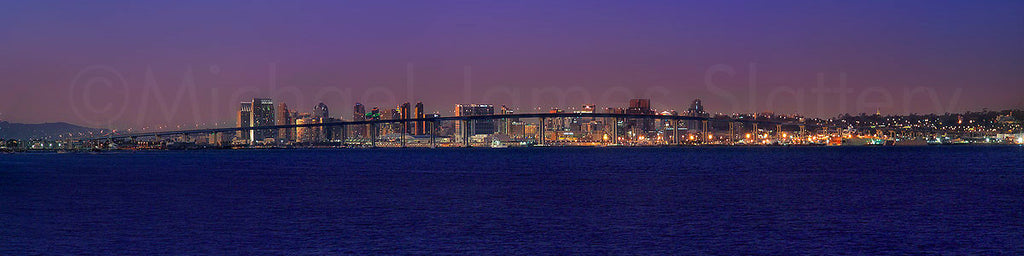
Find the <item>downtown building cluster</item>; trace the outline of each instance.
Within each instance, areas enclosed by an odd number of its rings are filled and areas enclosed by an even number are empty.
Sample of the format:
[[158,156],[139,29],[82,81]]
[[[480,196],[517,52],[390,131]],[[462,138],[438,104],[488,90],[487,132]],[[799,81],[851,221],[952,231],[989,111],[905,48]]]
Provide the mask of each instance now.
[[[578,107],[521,110],[503,105],[485,104],[456,104],[449,114],[427,113],[423,103],[402,103],[393,108],[367,107],[359,103],[353,105],[350,119],[331,115],[328,105],[321,103],[301,112],[270,99],[255,98],[239,103],[235,128],[254,128],[228,132],[175,131],[157,132],[165,135],[138,136],[120,131],[103,131],[19,140],[12,139],[0,140],[0,151],[110,149],[242,148],[259,147],[331,147],[424,146],[450,147],[465,146],[485,146],[496,143],[515,146],[566,146],[723,145],[928,145],[949,144],[1024,144],[1024,111],[1012,110],[916,115],[846,114],[831,118],[812,118],[767,112],[757,113],[710,114],[699,99],[695,99],[682,111],[654,109],[650,99],[633,99],[623,106],[599,107],[593,104],[584,104]],[[583,115],[541,118],[514,118],[520,114],[535,114],[539,113],[602,113],[647,116],[640,118],[587,117]],[[441,117],[466,117],[491,116],[496,117],[459,121]],[[337,125],[337,123],[367,121],[373,124]],[[677,116],[696,117],[689,120],[672,120]],[[293,125],[289,128],[260,128],[260,127]],[[103,139],[81,140],[82,136]]]
[[[368,107],[360,103],[353,104],[351,118],[331,117],[327,104],[321,103],[314,107],[312,112],[306,113],[290,110],[285,103],[275,104],[272,99],[256,98],[241,103],[238,112],[237,124],[239,128],[256,128],[235,133],[233,137],[227,139],[221,135],[210,139],[210,143],[259,146],[312,145],[337,146],[365,145],[372,142],[393,143],[400,141],[423,144],[430,139],[445,144],[491,143],[495,141],[520,145],[531,145],[543,142],[586,145],[606,144],[619,141],[632,144],[653,144],[665,141],[689,138],[702,138],[707,124],[697,121],[675,122],[653,118],[625,119],[586,117],[548,118],[544,119],[499,118],[486,120],[430,122],[423,119],[442,117],[437,113],[427,114],[421,101],[414,104],[402,103],[394,108]],[[673,110],[659,111],[653,108],[650,99],[631,99],[625,107],[607,107],[599,109],[595,104],[585,104],[577,108],[564,109],[551,107],[546,113],[601,113],[643,115],[682,115],[706,118],[710,116],[704,109],[700,99],[694,100],[688,109],[681,113]],[[486,104],[456,104],[451,115],[458,117],[469,116],[512,115],[519,113],[517,109],[502,105]],[[397,122],[382,122],[378,125],[352,125],[341,127],[334,125],[314,126],[320,124],[348,121],[382,121],[393,120]],[[273,129],[258,129],[262,127],[282,125],[313,125],[304,127]],[[670,138],[666,136],[678,136],[681,138]]]

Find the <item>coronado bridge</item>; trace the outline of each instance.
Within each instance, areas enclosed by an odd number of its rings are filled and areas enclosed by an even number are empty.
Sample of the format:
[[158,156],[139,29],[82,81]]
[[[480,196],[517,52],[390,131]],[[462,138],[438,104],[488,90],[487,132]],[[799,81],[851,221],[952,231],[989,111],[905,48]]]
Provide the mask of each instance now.
[[[539,131],[545,131],[545,119],[570,118],[603,118],[612,120],[616,123],[626,120],[659,120],[671,122],[671,127],[679,127],[679,121],[697,121],[701,123],[699,131],[702,135],[708,133],[708,123],[728,123],[732,134],[734,126],[745,125],[752,125],[755,132],[759,126],[770,128],[774,127],[777,131],[781,131],[783,127],[798,127],[801,134],[805,132],[806,127],[816,127],[826,129],[835,127],[793,122],[782,122],[770,120],[719,118],[691,116],[602,113],[525,113],[517,114],[477,115],[397,119],[392,119],[349,121],[339,121],[319,123],[281,125],[198,129],[117,134],[79,139],[77,141],[90,142],[121,139],[133,139],[147,137],[178,136],[240,132],[245,131],[279,129],[322,127],[336,127],[341,129],[342,137],[347,136],[349,127],[369,127],[368,131],[375,131],[378,125],[401,123],[420,123],[425,124],[431,147],[437,143],[437,130],[441,122],[461,122],[464,128],[474,121],[529,119],[539,119]],[[669,143],[680,144],[679,129],[671,129],[672,139]],[[375,146],[379,135],[370,133],[369,140],[371,146]],[[462,134],[457,134],[466,142],[471,134],[466,129],[462,129]],[[408,129],[400,129],[403,147]],[[618,125],[612,125],[611,134],[618,134]],[[544,144],[545,136],[538,136],[538,143]],[[617,136],[612,136],[612,144],[619,144]],[[467,142],[464,146],[470,146]]]

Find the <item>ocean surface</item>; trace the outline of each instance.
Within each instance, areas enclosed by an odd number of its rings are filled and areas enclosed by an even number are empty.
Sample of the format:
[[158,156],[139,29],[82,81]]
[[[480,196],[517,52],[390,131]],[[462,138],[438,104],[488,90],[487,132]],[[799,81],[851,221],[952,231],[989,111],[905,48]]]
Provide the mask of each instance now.
[[935,147],[595,148],[253,150],[117,152],[94,154],[59,154],[29,153],[0,155],[0,255],[241,255],[434,254],[503,255],[802,255],[841,254],[863,255],[932,254],[1024,255],[1024,146],[969,147]]

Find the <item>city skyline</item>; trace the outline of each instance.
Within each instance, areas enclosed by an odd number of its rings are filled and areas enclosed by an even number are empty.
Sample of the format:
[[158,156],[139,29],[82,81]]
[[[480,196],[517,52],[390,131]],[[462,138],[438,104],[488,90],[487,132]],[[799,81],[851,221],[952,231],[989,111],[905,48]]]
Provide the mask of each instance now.
[[1024,248],[1024,1],[910,0],[886,1],[745,0],[531,0],[511,1],[309,0],[289,1],[207,0],[151,1],[129,0],[57,1],[6,1],[0,11],[0,231],[0,255],[712,255],[916,255],[921,254],[1016,255]]
[[[654,98],[656,108],[683,111],[694,97],[704,99],[710,109],[723,113],[778,112],[817,117],[880,112],[884,114],[937,113],[1022,108],[1024,104],[1020,59],[1024,59],[1024,29],[1017,13],[1024,8],[1023,3],[1001,2],[800,3],[795,2],[673,3],[585,3],[572,1],[553,4],[530,2],[480,5],[468,3],[358,3],[308,2],[303,6],[281,3],[146,3],[120,4],[112,2],[90,4],[14,3],[0,13],[0,39],[7,46],[0,50],[0,73],[6,93],[0,96],[0,120],[25,123],[66,122],[101,128],[118,128],[225,122],[232,120],[237,99],[265,97],[307,108],[320,102],[335,106],[350,106],[359,101],[387,107],[403,102],[429,101],[425,113],[446,113],[453,104],[486,103],[547,108],[594,104],[607,107],[632,98]],[[384,19],[385,14],[403,14],[397,19]]]

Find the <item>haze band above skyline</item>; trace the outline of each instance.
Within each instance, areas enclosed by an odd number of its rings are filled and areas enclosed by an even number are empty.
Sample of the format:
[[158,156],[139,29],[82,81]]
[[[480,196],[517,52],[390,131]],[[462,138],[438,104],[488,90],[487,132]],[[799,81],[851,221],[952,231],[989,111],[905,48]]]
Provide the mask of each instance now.
[[524,108],[572,107],[587,104],[622,107],[629,98],[651,98],[656,109],[684,109],[693,98],[702,98],[709,111],[724,113],[769,111],[819,117],[859,112],[893,114],[958,112],[1024,107],[1024,3],[1011,1],[917,1],[841,3],[778,1],[683,2],[679,1],[532,1],[505,3],[374,1],[360,2],[304,1],[296,3],[227,1],[123,2],[26,2],[9,2],[0,14],[0,78],[5,92],[0,95],[0,120],[29,123],[63,121],[106,128],[231,122],[239,100],[264,96],[303,110],[322,102],[343,111],[358,101],[369,106],[392,107],[404,101],[424,101],[428,112],[446,114],[458,103],[489,103]]

